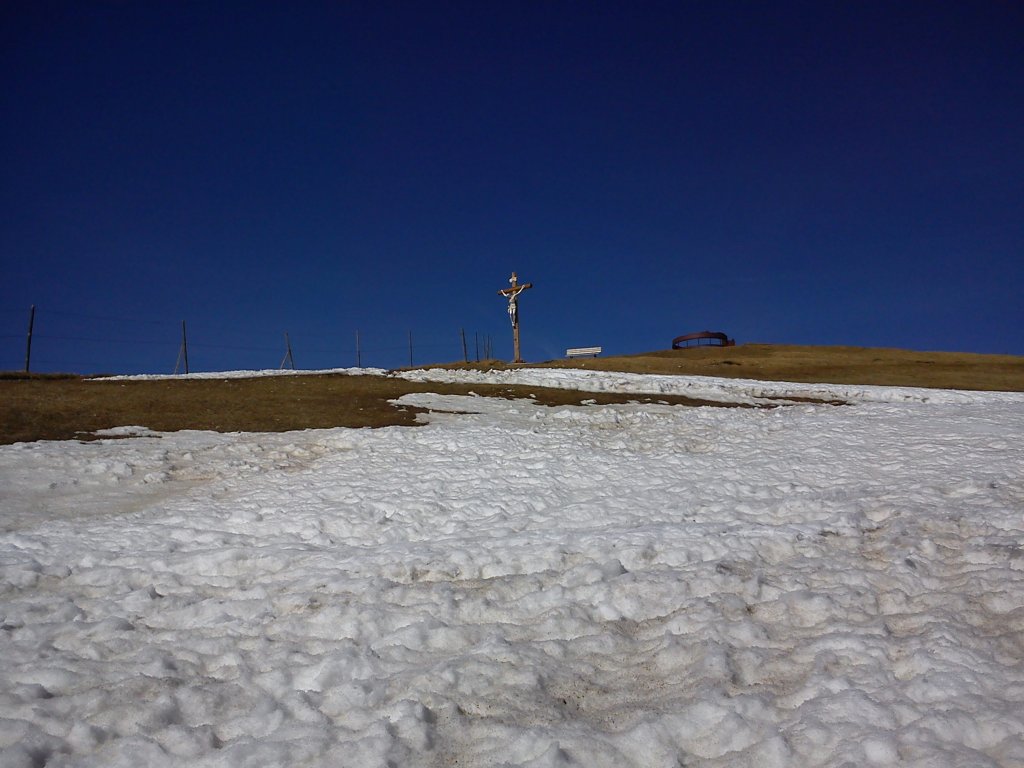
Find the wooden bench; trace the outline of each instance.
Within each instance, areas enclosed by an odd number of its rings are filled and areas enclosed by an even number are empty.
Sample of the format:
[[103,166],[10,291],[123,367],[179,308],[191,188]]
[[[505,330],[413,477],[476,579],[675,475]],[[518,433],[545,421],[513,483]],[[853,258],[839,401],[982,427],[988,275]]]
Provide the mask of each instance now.
[[595,346],[593,347],[572,348],[566,349],[566,357],[571,358],[588,356],[597,357],[602,351],[602,346]]

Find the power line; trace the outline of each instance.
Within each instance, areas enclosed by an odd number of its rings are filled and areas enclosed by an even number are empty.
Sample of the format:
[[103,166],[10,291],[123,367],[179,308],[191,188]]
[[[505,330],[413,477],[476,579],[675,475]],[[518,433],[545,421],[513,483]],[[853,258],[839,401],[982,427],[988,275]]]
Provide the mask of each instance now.
[[241,346],[233,345],[211,344],[200,342],[193,342],[188,346],[197,348],[214,349],[221,349],[241,351],[270,352],[277,352],[280,348]]
[[45,334],[35,334],[36,339],[98,343],[105,344],[114,344],[118,343],[150,345],[164,345],[172,342],[167,341],[163,341],[128,339],[96,338],[82,337],[58,336]]
[[161,325],[175,325],[173,321],[150,319],[135,317],[132,318],[74,312],[70,312],[63,310],[58,310],[43,308],[41,313],[70,317],[100,320],[114,322],[137,323],[143,323]]

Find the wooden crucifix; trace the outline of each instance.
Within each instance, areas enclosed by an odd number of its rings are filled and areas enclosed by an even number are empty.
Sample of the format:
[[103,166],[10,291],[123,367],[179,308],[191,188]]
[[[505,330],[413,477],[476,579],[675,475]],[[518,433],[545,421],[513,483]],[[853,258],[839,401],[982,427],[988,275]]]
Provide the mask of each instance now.
[[520,293],[525,290],[533,287],[532,283],[528,283],[522,284],[518,283],[517,274],[513,272],[509,281],[511,287],[497,291],[499,294],[505,296],[508,300],[508,312],[513,330],[514,356],[514,362],[519,363],[523,362],[520,353],[520,338],[518,308],[518,298]]

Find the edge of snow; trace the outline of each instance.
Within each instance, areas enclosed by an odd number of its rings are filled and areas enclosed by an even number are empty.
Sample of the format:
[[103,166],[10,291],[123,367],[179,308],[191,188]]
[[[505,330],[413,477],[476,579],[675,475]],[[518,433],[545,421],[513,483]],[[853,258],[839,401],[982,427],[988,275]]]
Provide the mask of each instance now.
[[411,381],[446,383],[495,383],[570,389],[592,392],[604,392],[675,395],[715,401],[755,404],[772,403],[789,397],[836,399],[853,402],[900,403],[975,403],[979,402],[1024,403],[1024,393],[1010,392],[985,392],[871,385],[819,384],[765,381],[704,376],[651,374],[564,369],[533,368],[485,372],[462,370],[434,369],[398,372],[391,375]]

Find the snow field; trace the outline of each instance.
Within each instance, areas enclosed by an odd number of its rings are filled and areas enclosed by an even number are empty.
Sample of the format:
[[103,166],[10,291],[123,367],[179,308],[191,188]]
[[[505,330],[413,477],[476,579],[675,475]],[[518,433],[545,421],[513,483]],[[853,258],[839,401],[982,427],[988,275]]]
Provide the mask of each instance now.
[[399,401],[434,410],[425,427],[227,435],[187,432],[88,443],[37,443],[0,447],[0,766],[184,766],[659,766],[1024,765],[1024,399],[957,393],[841,407],[801,405],[770,410],[628,406],[543,408],[527,401],[417,394]]

